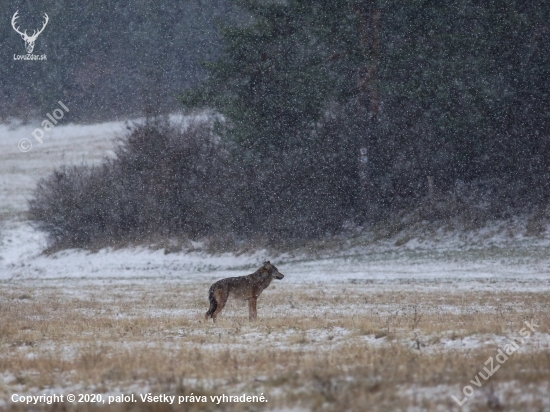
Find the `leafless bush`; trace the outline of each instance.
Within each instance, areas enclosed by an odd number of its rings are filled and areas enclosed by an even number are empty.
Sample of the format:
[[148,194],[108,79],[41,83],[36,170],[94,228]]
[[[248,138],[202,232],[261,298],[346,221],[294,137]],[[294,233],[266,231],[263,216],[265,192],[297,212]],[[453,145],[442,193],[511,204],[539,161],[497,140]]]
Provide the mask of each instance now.
[[96,167],[63,167],[39,182],[30,204],[30,216],[39,228],[47,232],[54,246],[63,247],[73,246],[84,247],[99,243],[108,243],[145,237],[154,234],[170,235],[181,234],[196,236],[229,229],[232,225],[232,210],[228,207],[236,189],[229,153],[206,126],[192,126],[185,130],[180,130],[165,124],[147,124],[136,128],[123,139],[116,152],[117,158]]

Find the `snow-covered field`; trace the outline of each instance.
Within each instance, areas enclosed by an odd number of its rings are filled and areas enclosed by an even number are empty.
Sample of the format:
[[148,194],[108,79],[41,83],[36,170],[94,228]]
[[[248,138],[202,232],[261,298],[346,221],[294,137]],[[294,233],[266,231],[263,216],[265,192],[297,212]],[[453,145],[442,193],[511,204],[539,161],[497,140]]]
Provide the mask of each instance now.
[[[503,222],[473,233],[440,231],[417,235],[396,247],[397,237],[373,241],[366,233],[311,250],[277,253],[263,250],[242,254],[209,254],[197,244],[193,251],[170,252],[142,247],[100,251],[66,250],[45,256],[46,239],[25,220],[26,203],[37,180],[64,163],[95,163],[113,154],[113,139],[125,130],[124,121],[94,125],[58,125],[26,154],[17,149],[20,138],[30,138],[34,126],[0,126],[0,379],[0,407],[27,410],[10,400],[13,393],[33,395],[60,393],[136,394],[154,391],[181,394],[263,394],[271,401],[255,410],[362,410],[367,403],[375,410],[459,410],[451,395],[463,400],[463,386],[473,386],[474,393],[461,408],[465,410],[550,410],[550,315],[550,235],[526,237],[525,221]],[[248,325],[245,305],[233,301],[223,313],[218,325],[205,325],[202,318],[207,306],[207,288],[214,279],[249,274],[268,258],[286,275],[284,280],[273,284],[259,300],[259,323]],[[486,360],[519,334],[526,320],[540,326],[480,389],[468,382],[482,369]],[[225,410],[239,410],[247,405],[225,404]],[[214,404],[208,403],[195,410],[211,410]],[[126,410],[123,403],[108,407]]]
[[[21,126],[0,125],[0,151],[1,155],[0,174],[0,214],[19,212],[26,209],[26,202],[37,181],[55,168],[65,164],[92,164],[100,161],[103,157],[112,155],[113,144],[112,140],[120,133],[124,132],[124,122],[112,122],[99,125],[58,125],[44,135],[42,144],[35,140],[31,134],[35,128],[40,127],[39,123]],[[30,139],[32,147],[27,153],[19,150],[18,144],[21,139]]]

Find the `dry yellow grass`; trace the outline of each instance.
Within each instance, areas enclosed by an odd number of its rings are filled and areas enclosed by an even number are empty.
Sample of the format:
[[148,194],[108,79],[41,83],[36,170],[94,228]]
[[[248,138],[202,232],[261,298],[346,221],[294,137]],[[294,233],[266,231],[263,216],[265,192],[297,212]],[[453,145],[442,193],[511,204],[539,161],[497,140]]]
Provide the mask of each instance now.
[[[208,284],[177,284],[174,280],[126,282],[67,280],[65,285],[36,281],[31,284],[4,283],[0,285],[0,398],[7,410],[28,410],[28,406],[10,402],[11,394],[73,393],[132,394],[145,393],[179,395],[263,395],[269,400],[266,404],[208,403],[185,404],[185,410],[275,410],[279,409],[356,411],[373,410],[460,410],[450,395],[463,399],[462,389],[483,367],[484,363],[507,338],[518,336],[525,320],[535,319],[541,328],[466,402],[462,410],[549,410],[550,352],[548,294],[533,292],[504,292],[447,290],[440,286],[418,288],[415,284],[395,288],[363,284],[273,284],[261,297],[258,304],[259,321],[248,323],[246,302],[230,301],[216,325],[203,322]],[[182,410],[182,406],[139,402],[102,406],[100,410]],[[32,410],[96,410],[95,404],[40,404]]]

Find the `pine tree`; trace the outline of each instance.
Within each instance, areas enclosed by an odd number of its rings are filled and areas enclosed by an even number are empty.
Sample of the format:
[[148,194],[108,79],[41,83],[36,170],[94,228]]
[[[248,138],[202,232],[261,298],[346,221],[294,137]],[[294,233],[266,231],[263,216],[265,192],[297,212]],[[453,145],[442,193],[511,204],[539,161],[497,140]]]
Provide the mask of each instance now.
[[184,96],[183,101],[189,107],[206,106],[222,114],[229,121],[221,130],[226,137],[241,144],[243,148],[260,155],[272,154],[298,147],[305,147],[316,138],[316,128],[325,110],[334,102],[349,99],[355,86],[354,69],[349,69],[349,62],[361,59],[357,31],[350,24],[355,18],[348,1],[304,1],[268,2],[257,0],[238,1],[250,17],[250,23],[224,28],[222,34],[225,47],[222,57],[215,62],[207,65],[209,79],[197,90]]

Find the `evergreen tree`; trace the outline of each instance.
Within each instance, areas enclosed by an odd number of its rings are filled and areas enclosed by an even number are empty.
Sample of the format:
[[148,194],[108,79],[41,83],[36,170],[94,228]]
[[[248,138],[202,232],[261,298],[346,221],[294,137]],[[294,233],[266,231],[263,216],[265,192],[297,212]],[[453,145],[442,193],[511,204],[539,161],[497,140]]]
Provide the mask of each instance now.
[[228,121],[220,131],[228,138],[259,155],[271,155],[298,147],[305,147],[317,138],[317,126],[324,112],[335,102],[341,103],[352,96],[355,85],[354,70],[349,68],[350,62],[360,60],[358,33],[354,26],[354,16],[347,1],[328,1],[322,0],[304,1],[268,2],[257,0],[238,1],[250,17],[250,23],[227,27],[222,30],[224,53],[216,62],[207,65],[209,77],[202,87],[185,95],[182,101],[189,107],[209,107],[222,114]]

